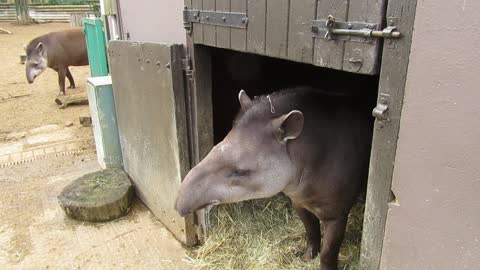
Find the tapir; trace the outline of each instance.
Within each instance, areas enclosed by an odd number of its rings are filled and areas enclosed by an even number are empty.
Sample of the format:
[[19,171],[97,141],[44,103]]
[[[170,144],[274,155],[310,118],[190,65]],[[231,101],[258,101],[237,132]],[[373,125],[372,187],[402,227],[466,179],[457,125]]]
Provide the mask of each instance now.
[[[344,237],[349,211],[358,198],[361,191],[366,184],[372,135],[372,121],[370,111],[359,105],[358,99],[344,96],[329,96],[316,89],[305,87],[284,90],[251,99],[244,91],[240,91],[238,97],[241,107],[231,130],[223,140],[215,146],[203,160],[190,170],[180,185],[175,204],[176,211],[182,216],[208,206],[260,198],[270,197],[282,192],[288,196],[305,227],[307,244],[304,259],[309,260],[320,254],[321,270],[337,270],[338,254]],[[323,244],[320,251],[321,235],[320,221],[324,226]]]
[[26,65],[26,76],[27,80],[30,84],[34,82],[34,79],[38,76],[48,67],[58,72],[59,94],[65,95],[65,77],[67,77],[70,83],[69,88],[75,88],[75,82],[68,66],[83,66],[89,64],[88,59],[85,36],[82,28],[74,28],[66,30],[48,33],[31,40],[25,49],[27,54]]

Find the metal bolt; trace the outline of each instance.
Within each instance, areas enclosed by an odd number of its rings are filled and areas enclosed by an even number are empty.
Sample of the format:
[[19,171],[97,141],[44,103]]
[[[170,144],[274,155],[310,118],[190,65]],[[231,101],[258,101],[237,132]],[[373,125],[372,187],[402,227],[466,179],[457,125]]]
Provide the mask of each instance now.
[[222,21],[226,22],[224,21],[226,21],[226,17],[224,16],[222,17]]
[[207,16],[204,18],[208,21],[210,18],[211,17]]
[[350,29],[354,26],[350,23],[347,25],[348,29]]
[[197,16],[199,15],[195,14],[192,16],[196,19],[199,17]]
[[247,18],[245,17],[244,16],[241,20],[241,21],[244,25],[247,21]]
[[170,63],[168,63],[164,66],[169,69],[170,69],[171,66]]
[[367,28],[372,29],[374,28],[374,25],[369,24],[368,26],[367,24]]
[[394,24],[394,22],[391,18],[389,21],[389,26],[393,26]]

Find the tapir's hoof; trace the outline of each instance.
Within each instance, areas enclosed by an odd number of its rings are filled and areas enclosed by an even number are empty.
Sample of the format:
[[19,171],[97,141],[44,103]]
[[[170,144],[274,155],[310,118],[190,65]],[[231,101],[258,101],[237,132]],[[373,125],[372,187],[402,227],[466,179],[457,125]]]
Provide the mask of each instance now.
[[71,85],[67,88],[70,89],[75,89],[76,88],[75,85]]
[[306,262],[310,261],[315,258],[318,254],[318,250],[317,252],[312,252],[312,250],[308,248],[307,249],[303,256],[302,255],[302,260]]
[[59,96],[65,96],[66,94],[66,93],[61,91],[56,95]]

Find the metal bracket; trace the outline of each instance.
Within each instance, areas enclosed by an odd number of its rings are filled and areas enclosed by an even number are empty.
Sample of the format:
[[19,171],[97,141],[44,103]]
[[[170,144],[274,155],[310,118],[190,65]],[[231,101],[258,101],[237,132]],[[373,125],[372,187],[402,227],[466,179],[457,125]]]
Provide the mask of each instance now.
[[193,80],[193,74],[194,72],[192,66],[192,62],[190,58],[185,58],[187,59],[182,59],[182,68],[185,72],[185,74],[188,80]]
[[396,26],[391,25],[381,31],[378,24],[367,23],[363,22],[349,22],[335,21],[337,20],[330,14],[326,20],[313,20],[311,31],[313,32],[313,36],[317,38],[321,38],[329,40],[344,40],[360,42],[373,43],[375,38],[399,38],[401,33],[397,31]]
[[385,123],[390,121],[390,119],[388,116],[389,103],[390,95],[386,94],[380,93],[379,101],[378,102],[375,108],[374,108],[372,112],[372,116],[376,118],[378,121],[378,127],[382,129],[385,125]]
[[187,31],[187,33],[191,33],[193,23],[196,23],[212,25],[229,27],[240,28],[246,28],[248,23],[248,18],[245,13],[224,12],[214,11],[194,10],[185,8],[183,12],[184,27]]

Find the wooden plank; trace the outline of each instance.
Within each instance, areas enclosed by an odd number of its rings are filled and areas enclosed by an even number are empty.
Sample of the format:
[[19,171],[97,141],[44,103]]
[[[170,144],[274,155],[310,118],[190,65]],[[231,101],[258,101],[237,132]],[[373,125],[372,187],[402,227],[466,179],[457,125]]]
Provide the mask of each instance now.
[[[198,43],[202,44],[204,41],[204,26],[203,24],[195,23],[193,25],[193,32],[192,34],[194,43]],[[203,1],[201,0],[191,0],[192,2],[192,8],[195,9],[202,10],[203,8]]]
[[[193,103],[192,110],[193,127],[195,160],[195,164],[197,164],[207,155],[214,145],[213,122],[212,86],[211,59],[211,51],[206,47],[195,46],[195,52],[193,56],[193,65],[195,72],[194,85],[192,99]],[[210,229],[210,216],[208,210],[202,210],[196,212],[198,221],[203,227],[203,236],[199,241],[204,241],[208,236],[208,232]]]
[[275,57],[286,58],[287,54],[288,29],[289,11],[289,0],[277,0],[273,1],[267,1],[266,20],[266,55]]
[[[231,48],[235,50],[242,51],[246,51],[247,30],[245,29],[241,29],[233,28],[229,31],[231,31]],[[246,13],[247,11],[247,1],[245,0],[231,0],[231,4],[230,6],[231,12],[235,12]]]
[[399,19],[397,25],[402,34],[402,38],[395,40],[393,44],[386,40],[383,49],[379,87],[379,99],[382,94],[389,95],[390,102],[388,112],[389,122],[384,123],[376,119],[370,163],[369,177],[368,181],[360,260],[360,270],[378,270],[380,266],[386,220],[388,211],[388,204],[394,166],[400,119],[408,66],[416,6],[416,0],[405,0],[403,1],[388,1],[387,17],[395,17]]
[[[342,70],[343,59],[345,42],[338,40],[327,40],[319,38],[314,38],[314,64],[318,66]],[[347,17],[348,0],[319,0],[317,6],[317,12],[316,19],[326,19],[329,15],[333,15],[337,20],[346,21]]]
[[[355,72],[365,74],[378,74],[379,68],[379,47],[381,43],[381,39],[372,39],[372,43],[346,42],[345,47],[343,63],[343,70],[351,72]],[[381,30],[382,24],[385,14],[386,0],[365,0],[363,1],[350,1],[348,15],[348,21],[354,21],[365,22],[374,24],[378,24],[377,30]]]
[[[189,130],[189,139],[192,159],[190,164],[195,165],[210,151],[213,146],[214,141],[213,132],[213,123],[212,98],[211,92],[212,86],[211,77],[212,79],[211,68],[211,48],[200,46],[195,46],[193,37],[187,35],[187,57],[192,60],[192,64],[194,71],[194,78],[187,79],[188,89],[186,102],[187,104],[187,115]],[[201,210],[195,213],[197,229],[196,232],[197,238],[200,243],[204,243],[209,229],[210,219],[209,211]]]
[[266,0],[248,0],[247,5],[248,15],[247,40],[247,51],[250,52],[260,54],[265,54],[265,39],[266,31],[265,33],[266,19]]
[[[230,27],[217,26],[216,29],[216,43],[217,47],[229,49],[230,47],[230,40],[231,38]],[[216,0],[216,9],[217,11],[230,12],[230,0]]]
[[311,21],[315,19],[316,7],[316,0],[290,0],[289,22],[288,39],[288,59],[306,63],[312,63],[313,53],[313,39],[311,31]]
[[[203,44],[211,46],[216,46],[216,26],[212,25],[208,25],[206,24],[202,27],[204,27],[204,39]],[[215,11],[215,0],[203,0],[203,10],[210,11]]]

